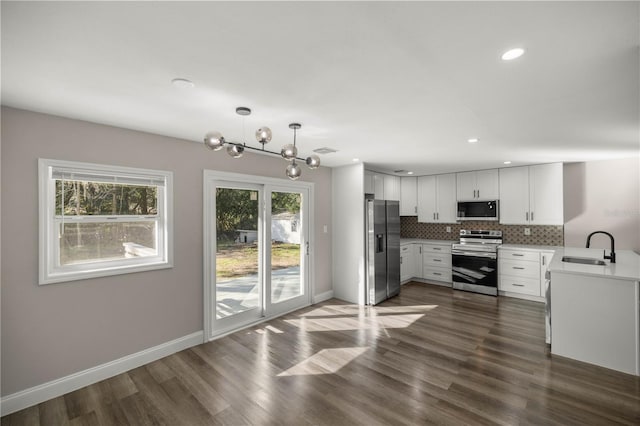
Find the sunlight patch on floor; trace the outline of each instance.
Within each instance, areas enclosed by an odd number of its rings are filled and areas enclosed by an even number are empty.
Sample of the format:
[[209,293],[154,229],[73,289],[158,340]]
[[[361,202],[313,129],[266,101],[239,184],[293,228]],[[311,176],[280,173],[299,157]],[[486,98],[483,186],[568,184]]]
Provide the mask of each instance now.
[[390,315],[385,315],[361,317],[346,317],[342,316],[329,318],[307,318],[288,320],[284,320],[289,324],[299,328],[302,330],[311,332],[316,331],[337,331],[360,330],[376,330],[383,329],[406,328],[425,315],[423,314],[406,314]]
[[365,314],[369,313],[384,314],[392,314],[415,313],[430,311],[436,309],[439,305],[425,305],[403,306],[370,306],[348,305],[324,305],[324,306],[302,314],[300,314],[300,317],[316,317],[339,316]]
[[331,374],[336,372],[366,351],[367,347],[350,347],[346,348],[338,348],[324,349],[292,367],[277,375],[281,377],[303,375],[308,375]]
[[257,329],[255,330],[254,331],[259,334],[264,334],[268,332],[271,332],[276,334],[280,334],[284,333],[283,331],[277,328],[270,325],[265,326],[267,327]]

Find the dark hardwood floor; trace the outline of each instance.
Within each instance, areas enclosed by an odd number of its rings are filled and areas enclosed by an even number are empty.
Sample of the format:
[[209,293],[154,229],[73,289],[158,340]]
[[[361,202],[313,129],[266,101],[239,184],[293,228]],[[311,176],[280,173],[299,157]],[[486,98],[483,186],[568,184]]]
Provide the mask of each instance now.
[[289,425],[472,424],[532,425],[545,424],[571,425],[640,424],[640,378],[551,355],[544,341],[544,306],[539,303],[460,292],[437,286],[413,283],[403,286],[401,295],[375,307],[360,307],[333,299],[173,355],[150,364],[2,418],[2,425],[207,425],[282,424]]

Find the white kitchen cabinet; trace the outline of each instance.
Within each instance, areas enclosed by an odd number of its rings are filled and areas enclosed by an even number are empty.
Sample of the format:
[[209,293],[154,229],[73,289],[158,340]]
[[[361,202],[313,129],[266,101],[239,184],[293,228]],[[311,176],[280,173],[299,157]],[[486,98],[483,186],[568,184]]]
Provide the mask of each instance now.
[[417,216],[417,177],[400,177],[400,216]]
[[442,283],[446,283],[450,285],[452,282],[452,269],[451,244],[433,243],[424,243],[422,246],[422,261],[423,269],[421,277],[422,278],[429,281],[436,281]]
[[530,166],[529,170],[530,200],[530,223],[534,225],[563,225],[564,221],[563,212],[563,165],[559,163]]
[[489,170],[456,173],[457,201],[470,201],[493,200],[499,199],[499,173],[498,169],[493,169]]
[[500,169],[499,187],[500,211],[500,224],[563,225],[563,172],[561,163],[538,165]]
[[405,283],[415,276],[415,244],[405,244],[401,245],[400,252],[400,266],[401,278],[400,276],[401,283]]
[[383,185],[384,199],[387,200],[399,201],[401,197],[400,198],[400,193],[401,189],[400,177],[391,175],[383,175]]
[[513,297],[521,297],[538,301],[544,301],[546,288],[545,283],[545,274],[554,252],[547,250],[512,248],[499,248],[498,269],[499,276],[498,289],[506,295]]
[[441,175],[423,176],[419,177],[417,182],[418,188],[417,200],[418,222],[437,223],[456,223],[456,178],[455,174],[443,174]]
[[364,193],[367,194],[374,194],[375,190],[374,183],[374,174],[372,171],[366,170],[364,172]]
[[414,243],[414,277],[423,278],[423,243]]
[[377,200],[384,200],[384,175],[379,173],[373,173],[373,180],[374,198]]

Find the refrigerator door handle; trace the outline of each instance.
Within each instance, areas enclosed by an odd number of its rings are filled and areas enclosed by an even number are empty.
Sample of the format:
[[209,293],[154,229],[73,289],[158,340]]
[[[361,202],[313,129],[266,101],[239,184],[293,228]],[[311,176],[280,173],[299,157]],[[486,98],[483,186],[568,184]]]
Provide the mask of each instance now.
[[384,252],[384,234],[377,234],[376,237],[376,253],[380,253]]

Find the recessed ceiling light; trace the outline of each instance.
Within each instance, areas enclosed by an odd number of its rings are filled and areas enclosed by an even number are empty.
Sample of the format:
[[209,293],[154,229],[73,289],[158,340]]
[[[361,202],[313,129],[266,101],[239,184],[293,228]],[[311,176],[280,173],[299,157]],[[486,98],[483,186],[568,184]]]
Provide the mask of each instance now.
[[174,86],[182,89],[187,88],[192,88],[196,85],[193,82],[187,79],[181,78],[174,78],[171,82]]
[[504,161],[505,166],[506,165],[511,164],[511,161]]
[[407,173],[408,175],[412,175],[415,173],[411,171],[408,171]]
[[352,160],[353,162],[357,162],[360,161],[359,158],[353,158]]
[[318,148],[313,150],[313,152],[320,154],[326,154],[333,153],[337,152],[337,150],[327,147],[321,147],[323,148]]
[[502,60],[508,61],[511,60],[515,59],[523,55],[525,51],[521,48],[515,48],[507,51],[501,56]]
[[480,140],[477,138],[470,138],[469,140],[468,138],[468,143],[476,143]]

